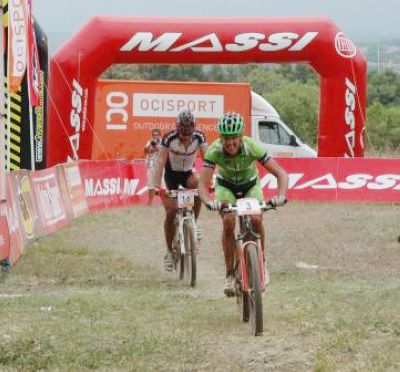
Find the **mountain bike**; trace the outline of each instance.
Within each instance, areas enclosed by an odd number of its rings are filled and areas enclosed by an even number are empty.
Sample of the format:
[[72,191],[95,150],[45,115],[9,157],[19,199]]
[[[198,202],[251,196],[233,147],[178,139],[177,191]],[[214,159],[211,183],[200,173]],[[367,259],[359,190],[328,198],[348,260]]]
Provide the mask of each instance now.
[[272,206],[271,202],[260,202],[254,198],[242,198],[237,200],[236,205],[230,205],[226,206],[221,209],[222,213],[236,212],[239,223],[239,230],[236,237],[235,262],[235,295],[237,303],[242,306],[242,313],[243,321],[250,322],[252,328],[252,332],[255,336],[263,334],[263,317],[262,294],[266,287],[265,277],[264,254],[262,247],[260,235],[253,230],[251,218],[252,215],[259,215],[264,211],[277,208]]
[[196,241],[197,231],[193,208],[194,204],[194,197],[197,196],[197,189],[190,189],[180,188],[177,190],[166,190],[164,195],[176,199],[178,208],[175,219],[176,230],[173,242],[173,252],[175,260],[175,270],[179,279],[181,280],[186,279],[193,288],[196,284],[197,269],[196,250],[197,239]]

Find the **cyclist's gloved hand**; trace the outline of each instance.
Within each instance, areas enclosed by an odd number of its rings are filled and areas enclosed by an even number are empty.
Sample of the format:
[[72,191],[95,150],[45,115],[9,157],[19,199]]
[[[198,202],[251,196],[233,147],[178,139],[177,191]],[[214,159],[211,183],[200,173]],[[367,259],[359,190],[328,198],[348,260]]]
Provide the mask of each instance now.
[[286,199],[285,196],[280,195],[278,196],[273,196],[271,199],[271,205],[274,207],[276,207],[284,205],[286,203]]
[[160,187],[156,187],[155,189],[155,193],[156,195],[162,197],[160,196],[165,196],[166,192],[166,189]]
[[206,205],[207,209],[215,211],[216,210],[220,210],[222,206],[221,202],[217,200],[210,200],[206,202]]

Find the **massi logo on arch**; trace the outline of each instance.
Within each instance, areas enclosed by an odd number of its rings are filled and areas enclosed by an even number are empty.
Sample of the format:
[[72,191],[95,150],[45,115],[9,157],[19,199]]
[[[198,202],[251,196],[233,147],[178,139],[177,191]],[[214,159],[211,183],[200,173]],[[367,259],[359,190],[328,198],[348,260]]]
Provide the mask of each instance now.
[[351,58],[355,56],[357,52],[357,49],[353,42],[342,32],[340,32],[336,34],[335,39],[335,48],[338,54],[343,57],[346,58]]
[[[291,52],[301,51],[314,40],[319,32],[308,32],[301,34],[290,32],[283,32],[267,34],[255,32],[241,33],[235,35],[233,42],[222,44],[216,33],[210,33],[190,41],[186,40],[181,32],[167,32],[155,38],[152,32],[137,32],[132,36],[130,40],[121,47],[119,51],[126,52],[130,52],[134,50],[142,52],[154,51],[157,52],[179,52],[187,50],[194,52],[220,52],[224,51],[235,52],[241,52],[256,48],[262,51],[269,52],[279,51],[286,49]],[[184,43],[181,42],[184,38]]]

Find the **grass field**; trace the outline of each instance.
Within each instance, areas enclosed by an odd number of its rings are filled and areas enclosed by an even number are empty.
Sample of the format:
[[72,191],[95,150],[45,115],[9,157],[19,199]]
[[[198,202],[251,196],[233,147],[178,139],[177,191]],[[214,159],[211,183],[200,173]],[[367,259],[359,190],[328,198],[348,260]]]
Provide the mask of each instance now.
[[88,215],[73,222],[70,227],[30,245],[9,274],[2,274],[0,280],[0,370],[37,371],[82,371],[89,370],[112,371],[269,371],[400,371],[400,245],[397,239],[400,234],[400,205],[297,203],[293,202],[278,211],[268,212],[264,219],[268,234],[268,259],[272,282],[269,290],[264,296],[265,331],[262,337],[251,337],[249,325],[241,322],[239,312],[234,300],[225,298],[222,293],[224,274],[222,254],[219,243],[221,226],[218,215],[205,211],[202,215],[204,238],[198,262],[200,270],[197,289],[190,289],[162,270],[163,242],[161,209],[138,207]]

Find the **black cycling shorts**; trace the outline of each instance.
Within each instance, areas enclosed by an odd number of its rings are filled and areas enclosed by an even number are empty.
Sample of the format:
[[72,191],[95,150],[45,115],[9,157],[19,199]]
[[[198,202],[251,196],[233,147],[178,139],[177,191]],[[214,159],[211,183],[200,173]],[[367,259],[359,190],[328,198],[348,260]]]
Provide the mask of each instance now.
[[188,188],[187,181],[192,174],[194,174],[192,170],[184,172],[174,171],[170,169],[166,168],[165,171],[164,177],[166,186],[170,190],[177,190],[179,186],[181,186],[185,188]]

